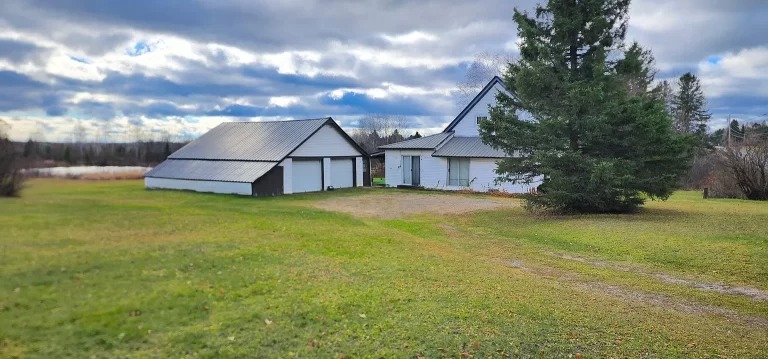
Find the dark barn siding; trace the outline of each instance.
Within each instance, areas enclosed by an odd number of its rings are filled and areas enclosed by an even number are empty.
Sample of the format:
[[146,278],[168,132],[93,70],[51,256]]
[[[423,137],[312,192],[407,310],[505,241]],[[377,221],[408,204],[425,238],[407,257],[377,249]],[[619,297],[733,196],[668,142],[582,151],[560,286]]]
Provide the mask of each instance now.
[[252,196],[269,196],[282,195],[284,190],[283,187],[283,167],[279,166],[274,166],[271,170],[261,177],[256,180],[252,185]]

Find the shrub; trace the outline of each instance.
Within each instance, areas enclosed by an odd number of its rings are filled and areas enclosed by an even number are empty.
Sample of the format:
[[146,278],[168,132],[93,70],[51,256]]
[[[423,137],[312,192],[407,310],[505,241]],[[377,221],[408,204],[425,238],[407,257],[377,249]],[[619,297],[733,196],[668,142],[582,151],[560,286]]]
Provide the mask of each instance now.
[[18,196],[21,190],[23,179],[20,168],[19,156],[12,142],[6,137],[0,134],[0,196],[5,197]]

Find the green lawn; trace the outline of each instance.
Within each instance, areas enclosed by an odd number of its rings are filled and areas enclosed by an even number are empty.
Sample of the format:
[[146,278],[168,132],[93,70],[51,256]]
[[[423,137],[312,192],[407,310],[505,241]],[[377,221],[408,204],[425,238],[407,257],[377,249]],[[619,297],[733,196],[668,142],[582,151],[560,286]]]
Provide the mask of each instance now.
[[768,292],[768,204],[735,200],[702,200],[699,193],[681,191],[666,202],[652,202],[638,215],[536,216],[514,208],[451,216],[422,215],[396,220],[361,219],[311,208],[307,203],[329,197],[397,190],[365,189],[261,199],[171,191],[146,191],[140,181],[101,182],[33,180],[19,199],[0,199],[0,357],[346,357],[566,357],[580,353],[585,357],[722,357],[745,358],[768,357],[768,300],[760,296]]

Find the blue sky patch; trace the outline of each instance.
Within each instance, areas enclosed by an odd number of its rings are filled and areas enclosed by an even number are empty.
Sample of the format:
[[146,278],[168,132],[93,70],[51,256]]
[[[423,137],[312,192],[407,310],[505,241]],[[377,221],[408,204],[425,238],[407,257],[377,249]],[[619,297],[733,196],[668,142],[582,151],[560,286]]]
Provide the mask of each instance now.
[[352,113],[371,113],[410,116],[416,116],[433,115],[434,113],[410,98],[396,97],[385,99],[372,98],[364,94],[350,92],[346,92],[340,98],[336,98],[326,95],[320,98],[321,104],[339,107],[350,111],[345,111]]
[[86,64],[90,64],[90,62],[86,59],[82,57],[78,57],[70,55],[69,58],[74,61],[80,63]]
[[139,56],[148,53],[152,51],[152,49],[151,45],[145,42],[139,41],[134,44],[133,48],[131,48],[127,50],[127,54],[130,56]]

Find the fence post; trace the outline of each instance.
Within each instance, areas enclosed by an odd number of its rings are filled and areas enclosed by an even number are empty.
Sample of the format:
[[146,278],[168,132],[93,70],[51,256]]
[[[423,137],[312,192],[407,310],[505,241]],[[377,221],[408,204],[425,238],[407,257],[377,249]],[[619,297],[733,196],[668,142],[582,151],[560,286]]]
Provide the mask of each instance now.
[[708,198],[709,194],[709,188],[705,187],[703,191],[703,198],[706,199]]

